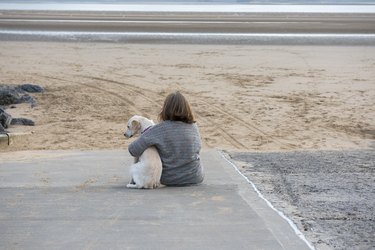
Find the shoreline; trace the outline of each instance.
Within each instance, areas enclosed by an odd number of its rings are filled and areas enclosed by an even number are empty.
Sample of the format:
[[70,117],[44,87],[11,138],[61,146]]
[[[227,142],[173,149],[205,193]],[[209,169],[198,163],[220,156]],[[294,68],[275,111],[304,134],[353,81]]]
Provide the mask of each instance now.
[[375,34],[277,34],[257,33],[253,34],[223,33],[185,33],[147,32],[93,32],[35,31],[22,31],[0,31],[1,36],[0,41],[59,42],[78,43],[98,43],[127,44],[148,44],[195,45],[230,45],[267,46],[375,46]]
[[355,14],[299,13],[281,13],[277,14],[269,13],[182,13],[172,12],[167,14],[154,12],[99,12],[55,11],[8,11],[0,10],[0,41],[48,41],[89,42],[141,43],[176,44],[197,44],[272,45],[360,45],[371,46],[375,45],[375,14]]
[[0,30],[28,30],[51,31],[88,31],[97,32],[101,31],[112,32],[149,32],[216,33],[278,33],[282,34],[293,33],[336,34],[375,34],[375,4],[373,13],[305,13],[299,12],[293,13],[241,12],[180,12],[172,11],[167,13],[148,11],[124,11],[112,12],[103,10],[99,11],[78,11],[38,10],[3,10],[0,4]]

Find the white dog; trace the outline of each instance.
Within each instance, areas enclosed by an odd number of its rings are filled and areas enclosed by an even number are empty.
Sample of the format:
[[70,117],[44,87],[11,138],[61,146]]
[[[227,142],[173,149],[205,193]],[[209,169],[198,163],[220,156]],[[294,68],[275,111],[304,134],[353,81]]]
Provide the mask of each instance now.
[[[139,158],[135,158],[135,162],[130,168],[130,174],[133,180],[126,186],[129,188],[135,188],[142,189],[140,188],[152,189],[161,186],[160,181],[162,170],[162,163],[158,152],[155,147],[148,147]],[[155,124],[153,121],[141,116],[136,115],[129,119],[127,126],[127,129],[124,134],[128,138],[129,138],[139,133],[143,133]]]

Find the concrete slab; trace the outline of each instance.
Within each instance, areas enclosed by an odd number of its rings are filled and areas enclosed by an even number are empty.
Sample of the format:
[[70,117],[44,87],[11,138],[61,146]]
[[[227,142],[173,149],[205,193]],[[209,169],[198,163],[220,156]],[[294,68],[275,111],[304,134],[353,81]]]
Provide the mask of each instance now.
[[182,249],[309,249],[305,242],[298,237],[287,222],[261,200],[251,187],[217,151],[203,151],[202,160],[205,167],[206,177],[204,184],[187,187],[168,187],[155,190],[134,190],[124,187],[129,180],[128,169],[132,161],[126,151],[57,151],[21,152],[14,153],[13,159],[0,153],[0,249]]

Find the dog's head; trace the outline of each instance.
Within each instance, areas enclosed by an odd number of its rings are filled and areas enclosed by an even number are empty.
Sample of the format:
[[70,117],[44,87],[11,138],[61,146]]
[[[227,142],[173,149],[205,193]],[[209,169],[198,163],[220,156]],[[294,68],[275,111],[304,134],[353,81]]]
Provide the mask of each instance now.
[[138,116],[134,116],[130,118],[127,124],[127,128],[125,132],[124,131],[124,136],[128,138],[130,138],[139,132],[140,132],[141,128],[140,119],[142,117]]

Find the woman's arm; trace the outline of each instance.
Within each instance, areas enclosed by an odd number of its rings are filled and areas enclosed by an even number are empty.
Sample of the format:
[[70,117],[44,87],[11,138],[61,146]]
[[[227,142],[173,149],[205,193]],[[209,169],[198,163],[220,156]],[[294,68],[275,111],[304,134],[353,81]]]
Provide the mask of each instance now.
[[134,157],[140,157],[142,154],[149,146],[147,142],[143,136],[140,137],[129,145],[128,148],[129,153]]
[[144,133],[137,139],[128,146],[128,150],[131,155],[135,157],[140,157],[144,151],[148,148],[152,146],[154,146],[158,147],[158,145],[162,139],[165,132],[165,126],[163,122],[158,124],[157,124],[152,127]]

